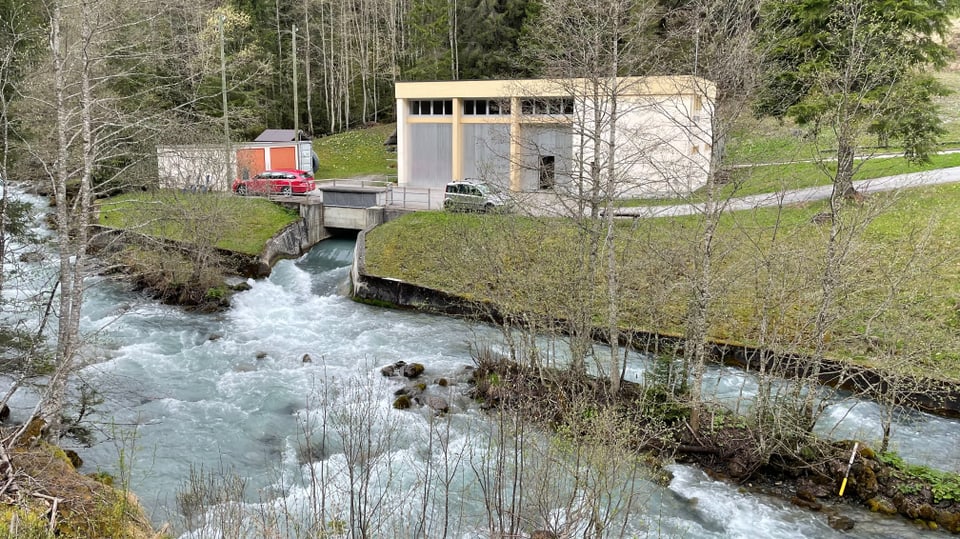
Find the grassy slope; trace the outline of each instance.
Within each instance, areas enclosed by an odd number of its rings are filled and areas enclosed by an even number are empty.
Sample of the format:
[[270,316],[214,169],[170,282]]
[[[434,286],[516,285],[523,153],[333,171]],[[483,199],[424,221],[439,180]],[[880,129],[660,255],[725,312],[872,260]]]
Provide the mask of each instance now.
[[[960,211],[960,186],[949,185],[871,197],[852,218],[872,219],[860,239],[852,245],[836,323],[829,334],[831,356],[853,358],[863,363],[915,368],[960,380]],[[367,270],[373,274],[398,278],[472,297],[508,304],[509,308],[558,313],[570,307],[570,263],[582,255],[576,229],[562,221],[431,212],[414,214],[371,231],[367,237]],[[825,207],[820,203],[798,208],[772,209],[725,215],[718,237],[716,314],[711,323],[712,338],[751,344],[766,342],[782,350],[809,352],[819,291],[819,272],[826,228],[812,223],[810,218]],[[684,275],[690,268],[689,247],[696,239],[699,222],[695,217],[622,223],[620,234],[623,325],[679,334],[689,292]],[[603,310],[602,282],[592,296],[598,318]],[[775,325],[776,333],[763,333],[760,323],[764,315]],[[900,365],[908,357],[912,366]]]
[[384,175],[391,176],[396,174],[395,154],[387,151],[383,144],[396,128],[395,124],[386,124],[350,131],[317,139],[313,145],[320,161],[320,167],[314,175],[319,179],[333,179],[372,175]]
[[208,239],[213,238],[217,247],[248,254],[259,254],[269,239],[283,228],[299,219],[297,214],[265,199],[257,198],[243,198],[228,194],[202,194],[180,193],[176,191],[129,193],[97,202],[100,208],[99,225],[133,230],[145,234],[180,241],[187,241],[199,234]]

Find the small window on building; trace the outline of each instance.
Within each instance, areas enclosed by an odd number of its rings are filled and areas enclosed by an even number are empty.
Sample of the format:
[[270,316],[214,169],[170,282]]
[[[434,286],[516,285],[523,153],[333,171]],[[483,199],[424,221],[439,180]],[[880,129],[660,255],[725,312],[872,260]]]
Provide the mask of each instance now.
[[410,111],[411,115],[452,115],[452,111],[453,105],[452,100],[416,100],[410,102]]
[[539,189],[549,189],[554,187],[555,183],[555,156],[549,155],[544,155],[540,157],[539,177]]
[[691,148],[690,154],[693,155],[697,155],[700,153],[699,149],[699,145],[693,145]]
[[693,112],[697,112],[701,111],[703,106],[702,101],[702,96],[698,95],[695,95],[693,101]]
[[466,115],[471,115],[475,114],[475,100],[464,100],[463,104],[464,108],[463,113]]
[[489,101],[488,106],[488,110],[489,114],[494,115],[499,115],[501,114],[500,110],[500,106],[499,102],[495,101]]
[[572,115],[574,112],[574,102],[572,98],[552,98],[536,99],[528,98],[521,101],[521,112],[526,115]]

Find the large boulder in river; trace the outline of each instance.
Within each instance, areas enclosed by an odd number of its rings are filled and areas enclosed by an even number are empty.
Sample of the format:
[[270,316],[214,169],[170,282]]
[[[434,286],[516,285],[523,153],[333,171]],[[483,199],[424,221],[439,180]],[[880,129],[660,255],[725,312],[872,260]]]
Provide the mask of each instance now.
[[445,413],[449,412],[449,404],[444,398],[436,396],[428,396],[425,400],[426,405],[430,408],[440,413]]
[[855,521],[848,517],[841,515],[835,515],[828,517],[828,525],[837,531],[849,531],[855,527]]
[[412,363],[403,366],[402,371],[403,376],[409,379],[413,379],[417,378],[424,372],[425,368],[422,364],[418,363]]
[[392,377],[397,376],[399,371],[407,364],[402,361],[398,361],[390,365],[385,366],[381,368],[381,372],[382,376],[387,377]]
[[401,410],[408,409],[411,407],[411,399],[408,395],[400,395],[395,399],[393,404],[393,408]]

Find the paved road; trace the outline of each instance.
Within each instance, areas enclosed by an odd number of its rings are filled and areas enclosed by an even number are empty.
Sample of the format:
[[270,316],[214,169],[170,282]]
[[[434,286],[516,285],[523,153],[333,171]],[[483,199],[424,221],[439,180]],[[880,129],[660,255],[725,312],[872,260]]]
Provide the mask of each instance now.
[[[855,188],[862,193],[868,193],[928,185],[960,182],[960,167],[942,169],[863,180],[854,182]],[[725,211],[735,211],[795,204],[830,198],[832,186],[826,185],[776,193],[769,193],[730,199],[725,207]],[[615,214],[620,217],[660,217],[690,215],[704,212],[704,204],[684,204],[671,206],[653,206],[618,208]]]

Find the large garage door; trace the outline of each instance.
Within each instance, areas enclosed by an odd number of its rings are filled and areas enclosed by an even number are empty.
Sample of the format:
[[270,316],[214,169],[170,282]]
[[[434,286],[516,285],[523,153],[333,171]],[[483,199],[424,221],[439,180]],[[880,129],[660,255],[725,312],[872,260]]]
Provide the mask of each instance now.
[[463,124],[463,171],[465,177],[479,178],[488,183],[505,188],[509,187],[510,161],[510,126],[506,124]]
[[452,124],[412,124],[410,128],[410,148],[409,155],[411,166],[410,187],[442,188],[452,180]]
[[269,169],[297,169],[296,150],[293,146],[289,147],[278,147],[270,148],[270,160]]

